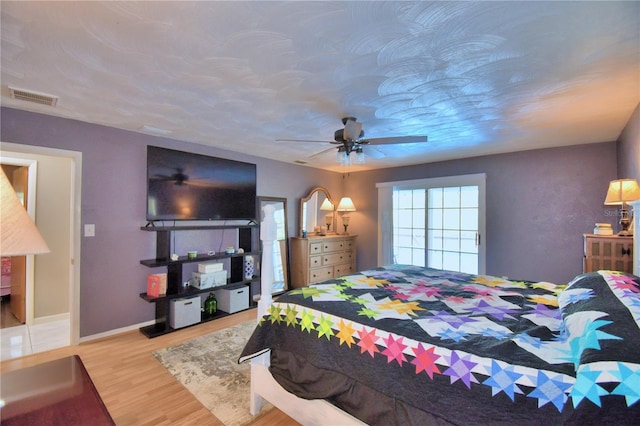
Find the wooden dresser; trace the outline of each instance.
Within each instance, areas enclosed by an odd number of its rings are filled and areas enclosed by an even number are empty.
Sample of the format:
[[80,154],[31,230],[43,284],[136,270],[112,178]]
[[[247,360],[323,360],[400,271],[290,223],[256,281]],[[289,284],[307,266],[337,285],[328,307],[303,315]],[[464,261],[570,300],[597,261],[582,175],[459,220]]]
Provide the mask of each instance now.
[[307,238],[292,237],[291,242],[291,284],[293,288],[303,287],[313,283],[355,272],[356,268],[356,235],[329,235],[327,236],[311,236]]
[[607,236],[588,234],[584,234],[584,253],[583,272],[590,272],[600,270],[615,270],[625,272],[633,273],[633,236]]

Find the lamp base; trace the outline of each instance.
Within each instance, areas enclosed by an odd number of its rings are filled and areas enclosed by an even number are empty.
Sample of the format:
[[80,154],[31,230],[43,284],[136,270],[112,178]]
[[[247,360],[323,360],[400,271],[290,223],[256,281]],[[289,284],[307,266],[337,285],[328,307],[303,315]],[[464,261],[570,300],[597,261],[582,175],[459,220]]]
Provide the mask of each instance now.
[[348,225],[343,225],[344,227],[344,235],[348,235],[347,229],[348,227]]
[[620,213],[621,217],[619,222],[621,227],[621,231],[616,235],[621,236],[632,236],[633,232],[630,227],[632,220],[629,214],[628,210],[624,204]]

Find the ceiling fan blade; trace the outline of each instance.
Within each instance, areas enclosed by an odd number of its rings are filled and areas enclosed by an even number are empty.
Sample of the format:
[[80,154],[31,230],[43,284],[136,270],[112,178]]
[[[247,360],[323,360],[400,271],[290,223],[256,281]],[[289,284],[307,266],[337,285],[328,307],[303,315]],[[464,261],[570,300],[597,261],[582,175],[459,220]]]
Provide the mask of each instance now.
[[365,139],[372,145],[395,144],[420,143],[427,142],[427,136],[405,136],[403,137],[391,137],[375,138],[371,138]]
[[332,147],[327,149],[326,149],[311,155],[311,156],[307,157],[310,159],[321,155],[327,152],[331,151],[335,151],[336,148]]
[[304,142],[323,143],[330,143],[334,144],[336,143],[335,141],[319,140],[308,140],[290,139],[276,139],[276,142]]

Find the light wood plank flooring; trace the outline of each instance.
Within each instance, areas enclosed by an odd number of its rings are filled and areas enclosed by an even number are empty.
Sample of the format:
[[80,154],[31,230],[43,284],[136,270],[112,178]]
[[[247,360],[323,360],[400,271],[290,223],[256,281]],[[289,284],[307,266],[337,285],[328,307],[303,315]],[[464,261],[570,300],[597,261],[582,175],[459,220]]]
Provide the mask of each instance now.
[[[152,339],[148,339],[137,330],[102,339],[84,343],[74,347],[66,347],[6,361],[0,362],[0,371],[5,372],[76,354],[80,356],[106,406],[117,425],[223,425],[153,357],[152,351],[176,344],[256,318],[256,310],[252,309]],[[282,426],[297,425],[299,424],[276,408],[252,422],[253,426]]]

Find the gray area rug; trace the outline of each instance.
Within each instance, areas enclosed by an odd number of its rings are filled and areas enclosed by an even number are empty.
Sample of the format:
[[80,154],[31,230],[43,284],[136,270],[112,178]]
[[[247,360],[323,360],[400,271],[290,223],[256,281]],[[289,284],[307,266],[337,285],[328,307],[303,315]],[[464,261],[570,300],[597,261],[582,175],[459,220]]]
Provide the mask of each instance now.
[[[250,394],[250,362],[237,363],[238,357],[256,325],[253,320],[226,329],[196,338],[192,340],[156,351],[153,354],[165,368],[226,426],[239,426],[249,424],[254,418],[249,412]],[[262,412],[273,407],[267,405]]]

